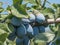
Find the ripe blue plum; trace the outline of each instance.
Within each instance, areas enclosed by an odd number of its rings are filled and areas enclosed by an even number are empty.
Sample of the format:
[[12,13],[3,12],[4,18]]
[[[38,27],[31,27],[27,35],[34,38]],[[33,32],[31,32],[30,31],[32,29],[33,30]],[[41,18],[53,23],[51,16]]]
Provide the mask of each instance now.
[[21,19],[23,24],[31,23],[30,22],[30,20],[26,18],[23,18]]
[[32,38],[34,34],[33,33],[33,29],[31,25],[29,24],[25,24],[26,30],[27,37],[28,35],[31,39]]
[[39,33],[41,33],[45,32],[45,28],[46,27],[42,26],[37,27],[39,28]]
[[16,40],[16,45],[23,45],[23,37],[22,39],[18,38]]
[[39,26],[37,27],[33,27],[34,33],[34,35],[39,35],[37,34],[41,33],[45,32],[45,27],[43,26]]
[[30,18],[26,19],[28,18],[22,18],[22,23],[26,24],[32,22],[36,21],[35,20],[35,15],[34,15],[31,13],[29,14]]
[[41,23],[45,21],[45,18],[43,14],[39,13],[40,14],[36,15],[36,21],[39,23]]
[[30,45],[30,41],[28,37],[26,35],[25,37],[21,39],[22,38],[17,38],[16,41],[16,45]]
[[34,35],[34,36],[39,34],[39,30],[38,27],[33,27]]
[[31,13],[29,14],[30,18],[29,17],[30,22],[34,22],[35,20],[35,15]]
[[13,24],[15,26],[20,26],[21,22],[21,20],[15,17],[14,16],[11,20],[11,24]]
[[24,42],[23,45],[30,45],[30,39],[26,36],[25,35],[23,42]]
[[18,26],[16,33],[19,38],[23,38],[26,34],[26,29],[24,25],[22,23],[19,28]]

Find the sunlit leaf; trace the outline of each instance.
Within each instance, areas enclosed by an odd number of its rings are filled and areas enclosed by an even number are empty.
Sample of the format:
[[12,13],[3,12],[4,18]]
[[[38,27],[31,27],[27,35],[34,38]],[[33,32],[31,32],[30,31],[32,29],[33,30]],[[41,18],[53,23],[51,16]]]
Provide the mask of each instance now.
[[15,30],[12,24],[8,24],[8,30],[10,30],[12,32]]
[[0,35],[5,33],[7,32],[2,29],[0,29]]
[[[19,13],[26,15],[27,15],[26,10],[26,4],[21,5],[18,3],[17,3],[12,6],[16,7],[14,8],[17,9]],[[21,0],[19,0],[19,1],[20,1]]]
[[9,32],[7,29],[7,24],[5,23],[0,23],[0,29],[5,30],[3,31]]
[[57,18],[60,17],[60,7],[57,7],[55,14],[56,12],[56,16]]
[[35,0],[23,0],[26,2],[36,5],[37,4]]
[[18,12],[18,10],[12,6],[11,8],[12,14],[18,18],[28,18],[29,16],[28,15],[24,15]]
[[44,41],[49,42],[53,40],[55,36],[54,33],[50,32],[52,33],[45,32],[47,33],[40,33],[40,34],[35,36],[34,39],[35,40],[40,40]]
[[0,13],[5,9],[1,8],[0,8]]
[[60,4],[52,4],[52,5],[56,10],[58,6],[59,8],[60,6]]
[[51,8],[46,8],[46,10],[45,8],[43,12],[46,13],[53,13],[54,15],[54,10]]
[[0,3],[0,7],[2,7],[3,3],[1,1]]
[[0,41],[3,42],[5,41],[8,35],[7,33],[4,33],[0,35]]
[[13,0],[13,4],[15,5],[16,4],[22,4],[22,1],[24,0]]
[[27,15],[26,10],[26,4],[22,5],[17,5],[20,7],[16,8],[19,12],[20,13],[26,15]]
[[5,18],[9,15],[2,14],[1,13],[1,18]]
[[35,0],[35,2],[39,5],[41,5],[41,0]]

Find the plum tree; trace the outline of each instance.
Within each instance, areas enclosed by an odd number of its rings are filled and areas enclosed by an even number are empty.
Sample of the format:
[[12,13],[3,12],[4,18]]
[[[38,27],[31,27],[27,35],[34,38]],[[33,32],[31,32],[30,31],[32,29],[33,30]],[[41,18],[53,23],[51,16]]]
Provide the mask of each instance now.
[[[0,45],[1,45],[1,43],[5,45],[4,42],[6,42],[7,37],[9,40],[11,40],[11,41],[15,41],[16,38],[16,45],[30,45],[30,41],[31,41],[31,39],[34,39],[35,38],[35,42],[39,43],[38,42],[41,43],[43,45],[41,42],[43,41],[44,42],[46,43],[45,41],[47,41],[48,44],[47,45],[50,45],[51,44],[51,45],[55,45],[55,44],[54,44],[55,42],[53,43],[52,42],[55,36],[55,34],[54,34],[55,32],[54,33],[50,30],[50,28],[49,28],[49,24],[54,23],[54,24],[57,23],[55,26],[57,27],[57,29],[52,27],[55,30],[55,29],[59,31],[56,31],[58,34],[56,34],[57,35],[59,36],[57,38],[60,37],[60,31],[59,30],[60,30],[59,26],[60,27],[60,25],[58,24],[58,22],[60,22],[60,18],[58,18],[59,17],[60,13],[59,13],[60,11],[59,10],[60,10],[60,4],[57,5],[57,4],[53,4],[49,6],[52,6],[53,7],[47,8],[47,7],[45,7],[46,2],[50,4],[47,0],[44,0],[43,4],[41,4],[42,0],[13,0],[13,5],[12,6],[8,6],[8,8],[7,9],[4,9],[2,8],[2,3],[0,2],[0,15],[2,15],[0,19],[1,20],[0,23],[3,23],[3,25],[0,26],[0,31],[1,33],[0,33],[0,38],[2,39],[0,40]],[[45,16],[44,15],[54,15],[54,19],[50,20],[49,19],[47,20],[47,18],[45,19]],[[9,14],[8,14],[8,16],[4,16],[2,15],[3,12],[8,11]],[[27,6],[28,3],[32,4],[31,7],[29,7]],[[58,43],[58,44],[56,44],[56,45],[60,45],[60,43],[59,43],[60,42],[60,39],[56,39],[59,40],[59,42],[56,42],[56,43]],[[12,24],[12,25],[8,26],[9,24]],[[23,2],[26,2],[24,5]],[[56,18],[58,18],[57,20],[55,20]],[[5,26],[4,24],[6,24],[6,27]],[[30,12],[28,10],[30,10]],[[57,15],[55,16],[55,14]],[[45,24],[47,25],[45,26]],[[8,28],[6,29],[6,27]],[[13,29],[13,27],[15,28]],[[3,35],[2,33],[4,33]],[[4,37],[6,37],[5,39]],[[7,43],[6,45],[8,45]],[[31,10],[31,9],[33,9]],[[50,17],[48,16],[50,18]],[[12,21],[10,22],[10,21]],[[39,24],[37,25],[37,24]],[[5,32],[5,31],[7,31]],[[34,40],[33,41],[34,42]],[[46,40],[44,41],[44,40]],[[40,42],[40,41],[42,41]],[[29,5],[30,6],[30,5]],[[58,15],[58,16],[57,16]],[[47,24],[48,23],[48,24]],[[15,30],[14,30],[15,29]],[[14,31],[13,30],[14,30]],[[5,33],[6,33],[6,34]],[[2,35],[1,34],[2,34]],[[5,34],[5,35],[4,34]],[[48,40],[48,41],[47,41]],[[12,45],[13,45],[13,44]],[[39,44],[38,45],[39,45]]]

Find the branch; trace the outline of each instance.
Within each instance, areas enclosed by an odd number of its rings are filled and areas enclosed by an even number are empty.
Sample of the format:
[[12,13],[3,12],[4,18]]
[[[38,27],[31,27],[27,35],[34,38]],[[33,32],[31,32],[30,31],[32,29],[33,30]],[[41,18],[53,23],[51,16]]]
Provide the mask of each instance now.
[[47,19],[47,21],[42,22],[44,23],[39,23],[35,22],[32,26],[38,26],[48,24],[60,23],[60,18],[55,19],[57,20],[51,19]]
[[48,0],[44,0],[42,7],[42,8],[45,7],[46,1]]

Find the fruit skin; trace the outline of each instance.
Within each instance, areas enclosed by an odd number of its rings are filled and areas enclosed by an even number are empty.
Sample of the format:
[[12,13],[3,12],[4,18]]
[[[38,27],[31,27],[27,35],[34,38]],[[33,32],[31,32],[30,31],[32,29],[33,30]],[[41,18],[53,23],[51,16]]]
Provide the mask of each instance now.
[[23,18],[21,19],[23,24],[25,24],[30,23],[35,21],[35,16],[31,13],[29,14],[30,18]]
[[34,28],[33,26],[34,36],[39,34],[39,30],[38,27],[35,26]]
[[26,35],[30,38],[34,37],[32,36],[34,35],[32,26],[29,24],[24,24],[26,29]]
[[45,18],[43,14],[39,13],[40,14],[36,15],[36,22],[41,23],[43,23],[45,20]]
[[36,26],[34,27],[33,28],[34,35],[37,35],[39,33],[50,32],[52,32],[49,26],[45,27],[46,26],[37,26],[39,27]]
[[30,20],[26,18],[22,18],[21,20],[23,24],[27,24],[30,23]]
[[23,39],[17,38],[16,41],[16,45],[23,45]]
[[15,17],[14,16],[11,20],[11,24],[15,26],[20,26],[21,22],[22,24],[21,20]]
[[17,28],[16,35],[17,33],[17,37],[22,38],[26,35],[26,29],[24,25],[22,24]]
[[24,39],[24,45],[30,45],[30,40],[28,36],[25,36]]
[[45,28],[46,27],[42,26],[37,27],[39,28],[39,33],[44,33],[45,32]]
[[26,35],[25,37],[21,39],[22,38],[17,38],[16,41],[16,45],[30,45],[30,41],[28,37]]
[[30,22],[34,22],[35,20],[35,15],[31,13],[29,14],[30,18],[29,17]]
[[37,26],[33,27],[34,33],[34,35],[39,35],[37,34],[41,33],[45,32],[45,28],[46,27],[42,26],[35,27]]

